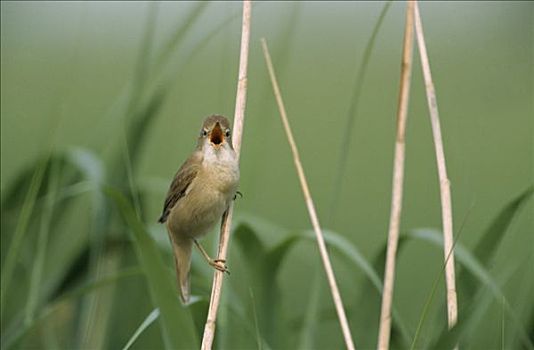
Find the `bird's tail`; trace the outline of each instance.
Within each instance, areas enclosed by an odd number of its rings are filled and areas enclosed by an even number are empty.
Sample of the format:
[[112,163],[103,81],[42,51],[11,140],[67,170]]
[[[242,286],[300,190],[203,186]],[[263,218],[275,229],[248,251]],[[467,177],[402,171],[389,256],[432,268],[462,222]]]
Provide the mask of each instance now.
[[169,234],[173,248],[177,278],[181,299],[184,304],[188,303],[190,295],[190,290],[189,275],[191,263],[192,245],[193,244],[192,239],[188,238],[183,239],[176,237],[171,233],[169,231]]

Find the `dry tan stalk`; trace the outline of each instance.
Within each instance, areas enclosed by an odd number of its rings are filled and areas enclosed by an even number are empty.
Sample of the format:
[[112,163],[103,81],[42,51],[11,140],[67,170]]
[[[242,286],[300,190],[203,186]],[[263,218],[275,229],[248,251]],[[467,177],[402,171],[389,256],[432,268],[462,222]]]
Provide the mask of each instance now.
[[442,221],[444,237],[444,253],[446,266],[445,267],[447,298],[448,322],[449,328],[453,327],[457,321],[457,296],[455,282],[454,254],[449,254],[453,249],[454,240],[453,237],[453,223],[450,184],[447,174],[445,158],[436,95],[430,68],[419,10],[417,3],[415,1],[415,29],[425,84],[428,105],[434,141],[439,180],[442,212]]
[[379,331],[378,340],[378,349],[388,349],[390,338],[392,305],[395,271],[395,261],[398,244],[402,206],[405,150],[405,132],[409,99],[411,74],[412,69],[413,35],[414,3],[410,0],[407,5],[403,50],[399,96],[397,115],[397,128],[394,160],[392,197],[386,260],[385,268]]
[[351,350],[355,348],[339,291],[326,246],[315,208],[307,182],[301,162],[296,143],[291,130],[282,98],[276,77],[267,45],[266,41],[263,37],[262,42],[263,51],[277,103],[282,121],[292,152],[294,161],[307,207],[312,224],[315,232],[320,253],[325,270],[342,331],[347,349]]
[[[238,80],[233,128],[233,146],[238,158],[240,157],[241,142],[243,130],[246,102],[247,88],[247,74],[250,32],[251,4],[251,0],[243,0],[242,32],[240,54]],[[215,269],[209,308],[202,341],[201,349],[208,350],[212,348],[214,338],[218,308],[220,303],[224,273]],[[218,254],[218,259],[226,260],[233,212],[233,204],[232,202],[222,222]]]

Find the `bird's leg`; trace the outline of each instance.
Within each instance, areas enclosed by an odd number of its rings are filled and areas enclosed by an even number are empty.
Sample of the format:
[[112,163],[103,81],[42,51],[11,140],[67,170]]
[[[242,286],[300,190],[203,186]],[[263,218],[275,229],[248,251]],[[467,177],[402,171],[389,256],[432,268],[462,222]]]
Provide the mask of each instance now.
[[193,241],[198,249],[209,265],[218,270],[222,272],[225,272],[229,274],[229,272],[226,265],[225,264],[226,261],[222,259],[212,259],[208,254],[201,244],[195,239],[193,237]]

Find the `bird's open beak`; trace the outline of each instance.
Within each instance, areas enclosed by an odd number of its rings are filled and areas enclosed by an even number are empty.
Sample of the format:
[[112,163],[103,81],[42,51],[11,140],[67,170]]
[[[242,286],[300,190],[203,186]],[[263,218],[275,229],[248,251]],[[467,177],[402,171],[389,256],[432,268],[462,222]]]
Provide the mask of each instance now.
[[218,121],[213,128],[210,134],[210,142],[216,146],[218,146],[223,143],[224,139],[224,133]]

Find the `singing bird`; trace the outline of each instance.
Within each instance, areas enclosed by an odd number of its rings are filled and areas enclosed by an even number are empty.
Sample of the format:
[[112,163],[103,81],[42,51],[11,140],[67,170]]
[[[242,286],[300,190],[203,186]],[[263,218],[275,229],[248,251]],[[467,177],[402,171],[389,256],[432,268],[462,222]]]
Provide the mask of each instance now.
[[178,283],[182,302],[188,304],[190,293],[189,273],[191,263],[192,245],[195,244],[208,263],[215,268],[223,272],[227,271],[225,261],[210,258],[198,241],[200,237],[207,233],[222,217],[227,210],[231,202],[236,196],[239,177],[238,159],[232,145],[230,125],[228,119],[220,115],[213,115],[206,118],[203,123],[198,140],[196,149],[182,165],[176,174],[170,186],[164,204],[162,214],[158,221],[165,224],[169,235],[173,250]]

